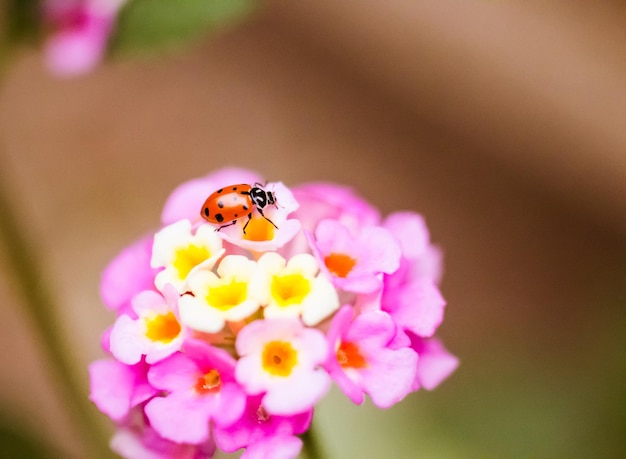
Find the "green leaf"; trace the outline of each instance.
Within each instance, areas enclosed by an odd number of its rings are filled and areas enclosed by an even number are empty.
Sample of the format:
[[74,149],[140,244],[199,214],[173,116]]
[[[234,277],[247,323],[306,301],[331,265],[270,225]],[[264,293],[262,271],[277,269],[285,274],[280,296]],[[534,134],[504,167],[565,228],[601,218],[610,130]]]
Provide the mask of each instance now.
[[219,26],[230,24],[251,12],[256,4],[255,0],[130,0],[120,13],[115,33],[112,38],[111,47],[112,54],[121,54],[134,53],[140,51],[158,51],[167,50],[179,47],[203,36],[211,30]]

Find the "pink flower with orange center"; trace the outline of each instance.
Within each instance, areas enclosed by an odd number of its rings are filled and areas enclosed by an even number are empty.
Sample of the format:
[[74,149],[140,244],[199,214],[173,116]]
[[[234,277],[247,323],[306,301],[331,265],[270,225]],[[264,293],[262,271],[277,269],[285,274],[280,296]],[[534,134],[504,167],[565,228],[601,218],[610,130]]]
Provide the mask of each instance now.
[[246,395],[234,378],[235,360],[224,351],[197,340],[188,340],[185,344],[183,353],[178,353],[152,366],[148,372],[148,379],[153,387],[165,392],[166,396],[154,398],[146,404],[145,411],[151,426],[164,438],[179,443],[199,444],[209,439],[210,422],[225,427],[231,425],[240,418],[245,407]]
[[167,357],[180,349],[183,343],[185,333],[179,320],[178,313],[178,295],[174,288],[169,284],[165,286],[163,296],[159,293],[150,290],[142,292],[135,296],[132,301],[132,311],[136,314],[136,318],[122,313],[117,319],[110,334],[110,351],[119,361],[130,365],[138,363],[144,355],[147,363],[154,363]]
[[418,359],[417,353],[411,348],[392,348],[391,344],[396,334],[396,327],[389,315],[380,311],[370,311],[354,317],[354,309],[349,306],[343,306],[335,316],[328,333],[329,353],[326,362],[326,367],[330,375],[348,397],[355,403],[359,404],[363,402],[364,392],[370,396],[374,404],[382,408],[387,408],[403,399],[411,391],[415,377]]
[[326,358],[327,347],[324,335],[318,330],[304,327],[300,320],[287,318],[254,321],[241,330],[237,336],[236,347],[237,353],[241,356],[237,363],[235,374],[237,380],[251,396],[264,393],[262,404],[269,414],[282,415],[294,415],[309,410],[328,390],[330,381],[327,374],[320,366]]
[[343,290],[358,293],[371,293],[382,288],[382,273],[390,274],[398,270],[401,253],[401,249],[394,237],[386,229],[375,226],[370,226],[351,232],[348,227],[337,221],[327,219],[320,221],[315,230],[315,237],[309,237],[310,243],[322,269],[331,277],[335,286]]

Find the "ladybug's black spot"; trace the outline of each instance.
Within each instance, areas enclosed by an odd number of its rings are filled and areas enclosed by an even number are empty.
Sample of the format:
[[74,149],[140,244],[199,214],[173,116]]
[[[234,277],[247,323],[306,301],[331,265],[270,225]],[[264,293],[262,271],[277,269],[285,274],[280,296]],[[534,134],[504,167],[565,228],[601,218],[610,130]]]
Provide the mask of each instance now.
[[243,205],[243,210],[246,211],[250,208],[247,207],[249,206]]
[[224,207],[224,205],[222,201],[221,200],[217,202],[217,205],[220,209]]
[[232,190],[235,191],[237,190],[237,187],[233,187]]
[[238,218],[238,214],[234,214],[234,218]]
[[215,220],[220,223],[224,221],[224,218],[222,214],[220,213],[219,213],[215,215]]
[[209,209],[210,208],[206,207],[204,209],[204,215],[207,217],[209,217],[210,213]]
[[223,192],[223,189],[220,189],[215,192],[218,194],[219,194]]

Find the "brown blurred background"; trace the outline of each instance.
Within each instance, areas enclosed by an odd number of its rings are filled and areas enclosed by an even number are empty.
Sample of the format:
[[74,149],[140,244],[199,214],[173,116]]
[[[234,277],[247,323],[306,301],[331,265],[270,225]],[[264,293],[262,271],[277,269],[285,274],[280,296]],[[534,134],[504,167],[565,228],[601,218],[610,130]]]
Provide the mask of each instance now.
[[[336,392],[319,407],[315,420],[329,458],[521,458],[626,457],[626,403],[626,53],[626,5],[620,2],[475,0],[470,2],[325,0],[293,2],[271,0],[246,23],[223,31],[189,50],[167,56],[110,62],[84,78],[56,81],[43,70],[39,53],[26,53],[9,72],[0,99],[0,140],[16,203],[62,305],[60,329],[74,351],[77,372],[87,385],[86,365],[100,356],[99,335],[114,319],[98,300],[99,273],[122,247],[157,226],[163,200],[178,183],[230,164],[257,169],[268,179],[294,184],[318,179],[350,184],[383,210],[412,209],[425,214],[434,241],[446,250],[443,292],[448,301],[447,318],[439,332],[449,349],[461,358],[460,369],[434,393],[418,392],[391,410],[355,407]],[[44,359],[9,277],[0,276],[1,345],[0,410],[44,435],[68,457],[90,457],[57,396]]]

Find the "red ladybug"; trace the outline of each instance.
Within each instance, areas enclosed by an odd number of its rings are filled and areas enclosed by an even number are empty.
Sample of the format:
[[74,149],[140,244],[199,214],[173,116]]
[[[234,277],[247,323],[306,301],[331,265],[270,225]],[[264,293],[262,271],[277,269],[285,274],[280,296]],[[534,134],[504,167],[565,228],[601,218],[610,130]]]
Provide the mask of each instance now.
[[243,227],[243,232],[245,235],[246,229],[252,217],[253,208],[256,208],[260,215],[278,229],[276,225],[268,218],[263,214],[263,208],[269,205],[276,205],[276,201],[272,192],[264,190],[259,183],[253,186],[246,184],[237,184],[222,188],[212,193],[206,200],[201,210],[201,216],[209,222],[215,224],[228,223],[218,227],[216,231],[235,224],[240,219],[247,216],[248,220]]

